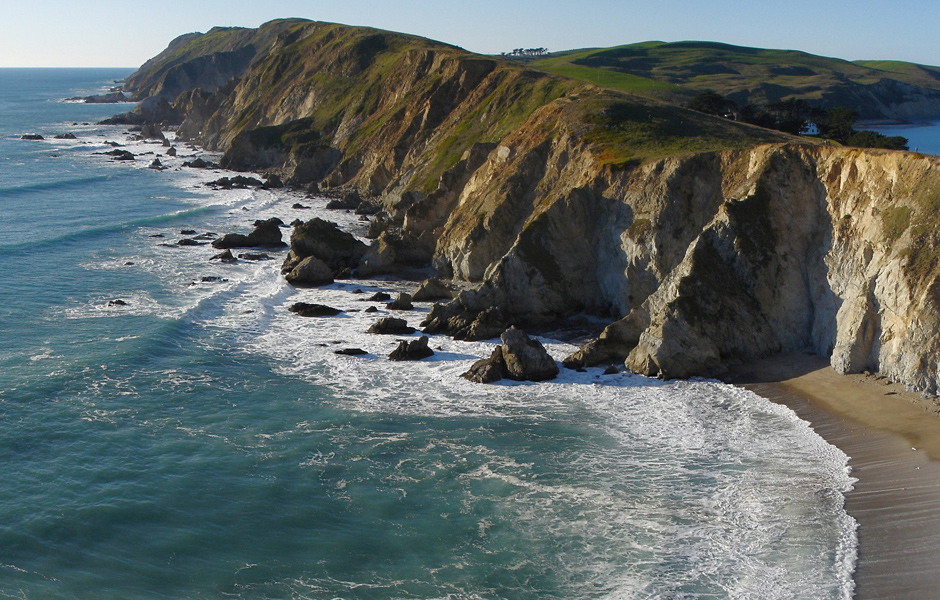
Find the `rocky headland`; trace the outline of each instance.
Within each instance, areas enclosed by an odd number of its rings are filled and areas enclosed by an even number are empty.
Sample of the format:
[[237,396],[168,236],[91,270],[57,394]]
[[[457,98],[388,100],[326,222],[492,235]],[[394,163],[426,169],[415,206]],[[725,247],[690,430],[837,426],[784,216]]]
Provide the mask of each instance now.
[[155,123],[209,149],[223,152],[222,168],[259,173],[292,186],[326,191],[349,204],[336,207],[371,215],[368,247],[319,221],[295,225],[284,271],[289,281],[308,286],[328,282],[345,270],[363,275],[392,274],[403,268],[432,268],[441,279],[475,284],[431,310],[424,329],[470,339],[496,338],[510,327],[539,328],[584,311],[611,320],[604,332],[565,362],[572,367],[617,362],[636,372],[669,378],[721,374],[729,365],[787,350],[808,349],[827,358],[838,373],[877,372],[914,390],[935,394],[940,380],[940,269],[937,264],[940,203],[939,158],[909,153],[826,146],[529,69],[521,65],[410,36],[309,21],[284,20],[253,29],[220,29],[181,37],[124,82],[138,108],[110,122]]

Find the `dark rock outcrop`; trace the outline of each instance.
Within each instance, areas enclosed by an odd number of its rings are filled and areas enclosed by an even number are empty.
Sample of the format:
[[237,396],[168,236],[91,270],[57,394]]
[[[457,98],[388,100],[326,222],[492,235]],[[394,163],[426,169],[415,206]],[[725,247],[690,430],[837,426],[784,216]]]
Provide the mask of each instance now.
[[209,186],[224,189],[244,189],[252,187],[263,187],[264,183],[256,178],[238,175],[234,177],[223,177],[217,180],[207,182],[206,185]]
[[428,357],[433,356],[434,352],[428,346],[428,336],[422,336],[415,340],[407,341],[403,340],[399,342],[399,346],[389,355],[389,359],[395,361],[417,361]]
[[76,97],[68,98],[67,101],[74,102],[81,102],[89,104],[112,104],[129,102],[124,93],[120,91],[115,91],[106,94],[94,95],[82,97]]
[[288,272],[285,275],[286,280],[293,285],[319,286],[331,284],[334,281],[333,272],[327,264],[315,256],[308,256],[302,260]]
[[290,239],[290,251],[282,266],[282,272],[289,272],[308,257],[314,256],[326,264],[335,273],[345,268],[354,268],[366,251],[366,246],[350,234],[343,231],[334,223],[315,218],[294,227]]
[[531,339],[518,329],[510,328],[501,335],[501,344],[497,345],[489,358],[476,361],[462,377],[477,383],[492,383],[505,377],[520,381],[542,381],[555,378],[559,372],[557,365],[538,340]]
[[297,302],[290,307],[289,311],[303,317],[329,317],[337,315],[344,311],[325,305],[313,303]]
[[335,210],[356,210],[362,201],[358,191],[353,191],[345,194],[341,199],[335,198],[329,201],[325,207],[326,209]]
[[559,372],[558,366],[537,339],[531,339],[521,331],[513,327],[502,334],[501,339],[502,356],[505,367],[506,376],[514,380],[527,381],[541,381],[555,378]]
[[387,308],[391,310],[404,311],[409,311],[414,309],[412,302],[412,298],[410,294],[401,291],[392,303],[387,304]]
[[164,134],[158,125],[152,122],[147,122],[142,124],[139,138],[143,140],[158,140],[165,143],[167,140]]
[[233,263],[238,262],[236,258],[232,253],[230,249],[227,249],[220,253],[210,258],[210,260],[218,260],[224,263]]
[[200,157],[198,157],[193,160],[184,162],[183,165],[185,167],[197,169],[214,169],[218,168],[218,164],[208,161]]
[[334,354],[340,355],[353,356],[361,356],[369,354],[365,350],[358,348],[342,348],[344,349],[335,350]]
[[41,134],[24,134],[20,136],[20,140],[37,141],[45,139]]
[[411,298],[415,301],[430,301],[447,299],[451,299],[456,295],[453,289],[438,278],[429,278],[421,283]]
[[464,378],[477,383],[492,383],[501,380],[505,375],[505,366],[502,354],[502,345],[497,345],[489,358],[479,360],[474,363],[469,370],[461,375]]
[[66,140],[74,140],[78,138],[72,133],[68,132],[63,134],[58,134],[54,136],[55,139]]
[[416,332],[415,328],[409,326],[405,320],[393,317],[385,317],[375,322],[367,331],[369,333],[387,335],[406,335]]
[[274,218],[263,221],[257,222],[254,229],[249,235],[229,233],[212,242],[212,246],[219,249],[250,247],[280,247],[285,245],[282,239],[280,228],[281,220]]

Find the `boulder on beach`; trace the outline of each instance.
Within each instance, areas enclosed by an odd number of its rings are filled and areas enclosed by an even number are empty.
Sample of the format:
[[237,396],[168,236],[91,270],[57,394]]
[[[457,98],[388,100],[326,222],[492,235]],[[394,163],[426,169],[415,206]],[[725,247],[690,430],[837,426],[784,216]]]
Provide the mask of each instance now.
[[375,293],[370,297],[365,299],[365,301],[378,302],[382,302],[390,300],[391,298],[390,294],[380,291]]
[[369,333],[385,335],[406,335],[416,332],[415,328],[409,326],[405,320],[393,317],[385,317],[375,322],[367,331]]
[[166,155],[169,157],[176,157],[177,155],[177,150],[175,147],[171,147],[166,151]]
[[428,346],[428,336],[422,336],[419,338],[411,341],[401,340],[398,347],[389,355],[389,359],[395,361],[414,361],[423,359],[431,356],[435,353]]
[[297,302],[290,307],[289,311],[303,317],[329,317],[337,315],[344,311],[326,305],[313,303]]
[[165,170],[166,167],[164,166],[158,158],[156,158],[150,163],[149,167],[150,169],[159,170]]

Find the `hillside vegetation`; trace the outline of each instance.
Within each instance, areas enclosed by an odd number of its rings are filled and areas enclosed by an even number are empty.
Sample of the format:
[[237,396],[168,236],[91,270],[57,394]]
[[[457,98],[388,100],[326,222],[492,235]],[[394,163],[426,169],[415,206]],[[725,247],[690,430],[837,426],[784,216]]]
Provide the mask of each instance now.
[[751,48],[717,43],[716,42],[649,42],[602,49],[589,49],[559,53],[529,63],[535,68],[632,93],[644,94],[676,102],[687,101],[699,93],[710,90],[732,99],[741,107],[749,103],[765,105],[789,98],[796,98],[814,102],[825,107],[845,106],[857,111],[863,119],[929,117],[940,115],[940,68],[893,61],[866,61],[852,62],[794,51]]

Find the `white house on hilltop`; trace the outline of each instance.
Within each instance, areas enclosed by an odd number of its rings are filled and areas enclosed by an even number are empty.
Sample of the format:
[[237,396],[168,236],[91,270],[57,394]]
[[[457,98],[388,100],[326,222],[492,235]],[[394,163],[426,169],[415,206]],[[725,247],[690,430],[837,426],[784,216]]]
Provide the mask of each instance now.
[[815,122],[811,121],[806,121],[803,125],[800,131],[800,135],[807,136],[818,136],[820,133],[818,126]]

